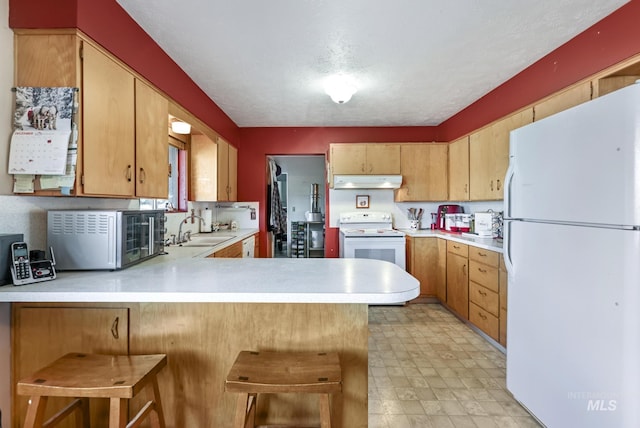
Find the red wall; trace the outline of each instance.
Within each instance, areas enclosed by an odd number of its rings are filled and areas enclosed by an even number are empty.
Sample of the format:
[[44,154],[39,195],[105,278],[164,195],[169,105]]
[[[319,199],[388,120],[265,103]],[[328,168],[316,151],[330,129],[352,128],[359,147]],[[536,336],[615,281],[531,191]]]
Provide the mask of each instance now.
[[[632,0],[624,6],[446,121],[436,127],[369,128],[238,128],[153,41],[126,13],[114,0],[9,0],[9,27],[14,28],[79,28],[177,101],[239,148],[239,199],[261,202],[261,228],[264,239],[266,190],[265,169],[267,155],[303,154],[325,154],[330,142],[356,142],[451,141],[501,117],[554,93],[563,88],[640,52],[640,0]],[[329,257],[337,253],[337,232],[329,230],[326,242]],[[263,246],[266,240],[260,239]]]
[[572,39],[506,82],[438,126],[439,130],[445,141],[451,141],[508,114],[533,103],[628,58],[640,53],[640,0],[632,0],[624,6]]
[[[271,155],[325,155],[331,142],[413,142],[437,140],[436,127],[397,127],[315,128],[240,128],[241,144],[238,167],[239,173],[238,178],[239,200],[260,202],[260,253],[266,255],[266,156]],[[338,231],[327,227],[325,238],[325,256],[330,257],[338,257]],[[327,206],[324,212],[329,212]]]
[[58,1],[44,0],[9,0],[9,27],[14,28],[78,28],[172,98],[235,145],[239,144],[239,128],[188,76],[119,5],[115,0],[62,0]]

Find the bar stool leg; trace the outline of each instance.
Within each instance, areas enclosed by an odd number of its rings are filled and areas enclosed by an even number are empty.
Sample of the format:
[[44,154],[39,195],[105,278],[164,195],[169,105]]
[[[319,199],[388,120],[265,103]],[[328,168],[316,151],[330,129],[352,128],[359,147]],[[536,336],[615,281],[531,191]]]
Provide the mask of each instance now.
[[44,415],[48,399],[48,397],[44,396],[31,396],[29,399],[29,404],[24,425],[25,428],[38,428],[42,427],[44,420]]
[[330,397],[329,394],[320,394],[319,400],[321,428],[331,428],[331,420],[330,405],[329,401]]
[[127,423],[126,404],[126,399],[112,397],[110,400],[109,428],[126,428]]
[[240,393],[238,396],[236,407],[234,426],[236,428],[254,428],[255,424],[255,416],[256,408],[257,394]]
[[76,411],[76,415],[75,418],[77,427],[90,428],[90,419],[89,398],[79,398],[80,403],[80,409]]
[[155,412],[152,412],[150,416],[151,424],[152,428],[166,428],[165,422],[161,400],[160,392],[158,384],[157,378],[152,379],[153,396],[153,400],[155,404]]

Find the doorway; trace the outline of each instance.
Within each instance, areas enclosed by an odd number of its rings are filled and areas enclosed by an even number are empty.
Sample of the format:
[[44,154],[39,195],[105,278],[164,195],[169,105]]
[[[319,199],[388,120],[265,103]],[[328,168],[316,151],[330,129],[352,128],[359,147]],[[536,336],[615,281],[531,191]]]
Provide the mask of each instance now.
[[[273,257],[297,257],[296,251],[292,251],[292,224],[297,226],[301,223],[306,222],[308,217],[306,213],[312,211],[312,199],[314,184],[317,185],[316,207],[318,207],[323,220],[325,213],[325,155],[284,155],[280,156],[268,156],[274,160],[280,172],[276,177],[278,185],[282,207],[282,214],[286,219],[287,228],[286,233],[273,237]],[[294,236],[294,246],[298,245]]]

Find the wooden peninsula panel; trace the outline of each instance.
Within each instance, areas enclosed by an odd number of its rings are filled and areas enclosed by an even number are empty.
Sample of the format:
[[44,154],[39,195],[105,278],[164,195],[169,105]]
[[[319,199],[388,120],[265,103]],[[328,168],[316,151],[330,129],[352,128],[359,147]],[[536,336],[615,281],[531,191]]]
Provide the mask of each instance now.
[[[352,428],[366,427],[368,422],[368,313],[366,304],[255,303],[130,303],[126,304],[74,303],[60,303],[53,305],[44,303],[14,304],[14,349],[19,353],[14,360],[14,376],[23,377],[68,352],[76,351],[127,355],[127,341],[130,355],[160,353],[167,353],[168,365],[158,375],[167,428],[198,427],[227,427],[233,423],[237,395],[224,392],[224,381],[238,353],[242,350],[273,351],[334,351],[339,354],[342,370],[343,392],[332,396],[333,428]],[[260,397],[258,412],[258,424],[280,424],[290,420],[298,426],[320,425],[317,395],[278,394]],[[21,427],[26,409],[26,397],[17,397],[12,427]],[[119,340],[125,347],[112,345],[113,319],[120,317]],[[106,417],[93,418],[92,427],[107,428]],[[145,393],[135,398],[131,408],[138,409],[144,403]],[[96,340],[103,335],[106,340]]]

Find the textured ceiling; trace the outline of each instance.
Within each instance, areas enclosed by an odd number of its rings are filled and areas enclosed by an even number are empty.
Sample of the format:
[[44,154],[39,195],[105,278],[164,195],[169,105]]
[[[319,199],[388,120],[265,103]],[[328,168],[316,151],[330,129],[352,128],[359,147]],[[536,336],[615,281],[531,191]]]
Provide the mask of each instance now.
[[[117,0],[132,17],[239,127],[303,126],[426,126],[439,124],[627,2],[623,0],[438,0],[181,0],[155,0],[151,2],[136,0]],[[334,104],[324,91],[323,80],[334,73],[345,73],[355,80],[358,90],[349,103]]]

